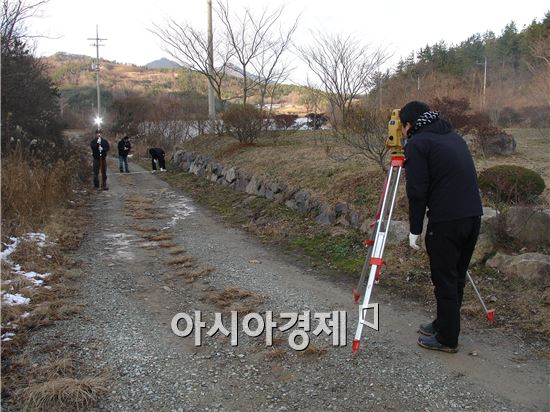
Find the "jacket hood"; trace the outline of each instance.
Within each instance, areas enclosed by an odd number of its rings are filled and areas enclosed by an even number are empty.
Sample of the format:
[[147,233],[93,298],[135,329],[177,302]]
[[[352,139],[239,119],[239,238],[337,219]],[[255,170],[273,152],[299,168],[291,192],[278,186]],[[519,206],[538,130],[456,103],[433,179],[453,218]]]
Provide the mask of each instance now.
[[427,132],[438,134],[446,134],[452,131],[453,129],[449,121],[445,119],[440,118],[432,123],[424,126],[419,129],[415,134]]

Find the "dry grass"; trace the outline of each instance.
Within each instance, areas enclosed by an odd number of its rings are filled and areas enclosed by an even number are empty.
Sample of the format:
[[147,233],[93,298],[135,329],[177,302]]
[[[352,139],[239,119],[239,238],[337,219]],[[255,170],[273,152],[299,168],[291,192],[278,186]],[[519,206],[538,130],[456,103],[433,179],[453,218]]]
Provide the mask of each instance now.
[[87,377],[82,379],[62,377],[41,383],[32,384],[19,392],[23,404],[27,410],[54,410],[65,409],[69,410],[80,409],[94,405],[97,401],[100,395],[108,392],[107,381],[105,377]]
[[175,275],[176,276],[183,277],[187,283],[191,283],[196,281],[197,279],[202,278],[208,275],[213,270],[210,268],[196,268],[198,269],[190,270],[182,270]]
[[158,246],[161,248],[173,248],[177,246],[177,245],[175,242],[171,241],[162,241],[158,243]]
[[186,251],[183,247],[179,246],[177,246],[167,252],[170,254],[173,255],[183,254],[187,252]]
[[476,156],[476,165],[478,172],[490,167],[504,164],[522,166],[534,170],[542,176],[545,182],[546,188],[542,195],[548,204],[550,204],[550,163],[548,160],[548,154],[550,151],[550,130],[526,129],[510,129],[506,130],[513,135],[517,142],[516,153],[510,156],[502,157],[496,156],[487,158],[480,156]]
[[149,226],[145,226],[140,224],[132,224],[131,223],[130,228],[136,231],[144,233],[148,233],[157,232],[158,230],[157,228]]
[[72,376],[75,374],[76,370],[74,359],[69,357],[64,357],[66,358],[52,359],[48,360],[46,363],[33,369],[33,375],[38,376],[43,380],[50,380],[55,379],[61,377]]
[[277,349],[273,349],[268,352],[265,356],[268,360],[280,360],[285,358],[287,354],[287,353],[284,349],[278,348]]
[[69,266],[70,264],[68,259],[60,252],[59,248],[52,246],[39,247],[35,241],[20,240],[16,249],[10,256],[10,260],[20,263],[25,271],[34,271],[40,273],[45,273],[54,270],[60,266]]
[[148,236],[147,239],[151,241],[155,241],[159,242],[162,241],[173,240],[174,236],[173,234],[167,233],[163,233],[156,235]]
[[157,211],[153,204],[153,200],[152,199],[140,196],[131,196],[126,199],[124,204],[126,211],[126,215],[133,217],[135,219],[141,220],[146,219],[152,219],[157,218],[161,216]]
[[171,259],[167,262],[167,264],[172,265],[181,265],[188,262],[192,261],[194,259],[189,255],[185,255],[181,254],[181,255],[176,256]]
[[1,320],[2,324],[6,324],[9,322],[19,321],[21,315],[28,310],[28,305],[3,305],[1,312]]
[[315,357],[319,357],[323,355],[327,352],[327,348],[322,347],[318,347],[310,343],[310,345],[304,350],[297,353],[303,356]]
[[235,288],[228,288],[217,291],[211,291],[207,296],[210,301],[218,306],[228,312],[232,311],[236,311],[243,314],[251,313],[256,311],[257,307],[265,302],[265,299],[257,293],[251,291]]
[[11,154],[2,156],[1,169],[2,179],[1,183],[2,201],[1,205],[2,223],[2,234],[20,234],[30,230],[35,230],[46,222],[52,211],[67,203],[73,194],[71,190],[78,186],[78,179],[82,174],[84,169],[78,159],[57,160],[51,164],[42,164],[35,161],[31,161],[20,152],[17,151]]
[[88,212],[89,192],[76,197],[74,203],[70,203],[70,207],[55,210],[50,216],[50,219],[44,228],[44,232],[49,234],[51,238],[55,240],[60,251],[73,251],[79,248],[86,233],[86,229],[90,221],[90,215]]

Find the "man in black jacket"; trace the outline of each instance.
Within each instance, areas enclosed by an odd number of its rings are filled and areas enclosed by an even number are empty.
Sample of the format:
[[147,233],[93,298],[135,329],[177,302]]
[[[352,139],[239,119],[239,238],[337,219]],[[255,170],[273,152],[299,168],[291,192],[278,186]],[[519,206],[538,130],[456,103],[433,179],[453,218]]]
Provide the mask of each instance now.
[[431,274],[437,305],[437,315],[433,322],[420,325],[419,332],[425,336],[419,337],[418,344],[423,347],[452,353],[456,352],[460,330],[460,309],[462,302],[466,273],[479,233],[482,208],[474,162],[463,138],[454,132],[449,122],[439,117],[439,113],[431,111],[425,103],[414,101],[405,105],[400,112],[400,117],[403,127],[403,134],[407,137],[405,148],[406,191],[409,202],[409,215],[410,227],[409,244],[414,249],[420,249],[417,243],[419,237],[422,232],[424,215],[427,207],[428,221],[426,239],[426,247],[430,262]]
[[166,170],[165,165],[165,153],[163,149],[159,148],[152,148],[148,151],[152,157],[152,170],[156,172],[156,163],[158,162],[159,167],[161,172]]
[[128,161],[128,155],[131,149],[131,144],[129,140],[129,136],[124,136],[118,143],[119,165],[119,169],[121,173],[124,171],[129,174]]
[[99,187],[99,174],[101,170],[102,182],[101,186],[102,190],[108,190],[106,183],[107,179],[106,168],[106,157],[110,147],[108,141],[102,137],[102,133],[100,129],[97,129],[95,136],[91,141],[90,146],[92,150],[93,160],[93,171],[94,175],[93,179],[94,183],[94,186],[97,190]]

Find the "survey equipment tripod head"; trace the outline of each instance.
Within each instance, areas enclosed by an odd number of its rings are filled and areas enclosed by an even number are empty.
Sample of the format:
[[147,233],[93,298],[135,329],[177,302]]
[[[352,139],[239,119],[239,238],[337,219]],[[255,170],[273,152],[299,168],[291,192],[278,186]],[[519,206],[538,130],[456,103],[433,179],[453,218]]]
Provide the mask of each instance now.
[[403,147],[401,141],[403,137],[402,128],[402,124],[399,115],[400,109],[393,109],[391,115],[388,125],[388,136],[384,144],[390,149],[392,154],[403,154]]

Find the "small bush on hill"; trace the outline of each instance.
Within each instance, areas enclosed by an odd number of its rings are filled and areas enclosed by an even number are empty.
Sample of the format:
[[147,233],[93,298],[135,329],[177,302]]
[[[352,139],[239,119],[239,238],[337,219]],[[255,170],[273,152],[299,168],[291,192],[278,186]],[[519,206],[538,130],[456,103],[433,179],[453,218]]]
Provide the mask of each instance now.
[[328,117],[323,113],[308,113],[306,116],[307,120],[307,124],[308,128],[317,130],[319,129],[329,121]]
[[545,188],[545,183],[541,176],[537,173],[529,169],[523,167],[510,165],[498,165],[500,166],[491,167],[480,173],[479,178],[479,186],[484,195],[496,203],[514,204],[521,203],[528,203],[532,202],[542,193]]
[[277,128],[280,129],[286,130],[293,127],[298,116],[293,114],[278,114],[273,116],[273,119]]
[[221,117],[228,132],[232,136],[237,139],[242,143],[252,143],[256,141],[259,136],[262,129],[263,121],[263,113],[251,105],[248,104],[244,105],[235,105],[231,106],[222,113]]

